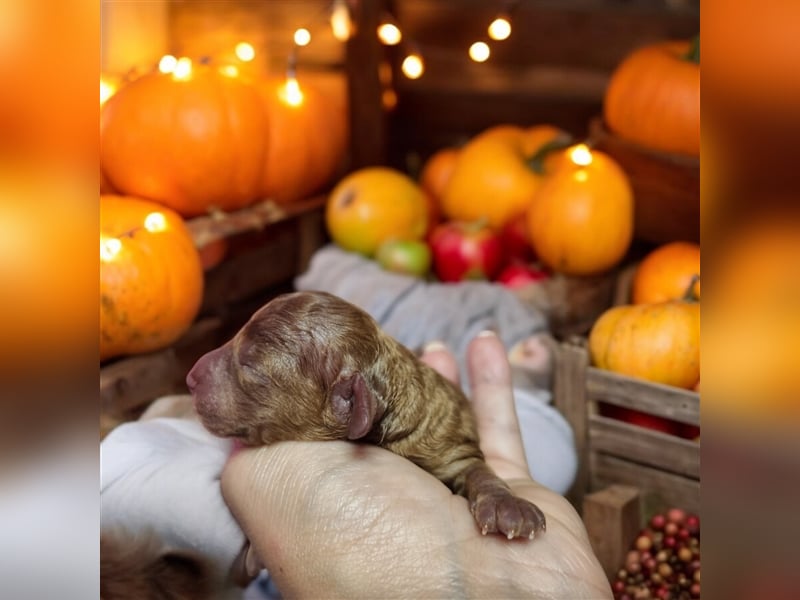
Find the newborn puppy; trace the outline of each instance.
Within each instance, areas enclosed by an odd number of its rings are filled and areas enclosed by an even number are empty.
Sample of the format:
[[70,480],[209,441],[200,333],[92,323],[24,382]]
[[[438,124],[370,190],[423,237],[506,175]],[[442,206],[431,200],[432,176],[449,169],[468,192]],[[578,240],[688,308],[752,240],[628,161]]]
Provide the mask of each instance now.
[[278,296],[256,312],[231,341],[200,358],[187,376],[187,382],[204,425],[215,435],[237,438],[249,445],[260,445],[287,440],[305,441],[350,440],[376,444],[412,461],[445,483],[452,491],[465,497],[482,534],[498,532],[510,538],[532,538],[545,529],[545,517],[537,506],[515,495],[487,464],[481,451],[472,409],[464,393],[434,370],[418,360],[410,351],[382,331],[372,317],[358,307],[325,292],[300,292]]

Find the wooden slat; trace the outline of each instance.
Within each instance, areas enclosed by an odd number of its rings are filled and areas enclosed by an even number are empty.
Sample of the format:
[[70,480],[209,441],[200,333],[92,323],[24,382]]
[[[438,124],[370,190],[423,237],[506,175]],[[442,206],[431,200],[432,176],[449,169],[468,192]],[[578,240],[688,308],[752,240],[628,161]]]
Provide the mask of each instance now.
[[641,526],[640,494],[637,487],[617,485],[612,485],[605,489],[587,495],[583,502],[582,515],[592,548],[607,576],[611,579],[623,563],[625,556]]
[[215,213],[207,216],[196,217],[187,221],[187,225],[198,248],[218,240],[246,232],[263,230],[269,226],[309,213],[322,208],[326,202],[327,196],[323,194],[289,204],[278,204],[270,200],[263,201],[236,211]]
[[695,480],[599,453],[594,453],[591,458],[591,488],[597,490],[613,484],[622,484],[636,486],[645,494],[653,497],[645,499],[650,506],[660,509],[672,506],[680,507],[692,512],[700,512],[700,482]]
[[569,344],[562,344],[558,352],[553,398],[555,406],[571,425],[575,440],[578,462],[578,467],[574,483],[567,496],[575,507],[580,507],[589,482],[589,449],[586,391],[584,376],[588,358],[587,353],[580,347]]
[[700,398],[698,393],[670,386],[640,380],[590,366],[586,374],[586,385],[590,400],[597,400],[694,425],[700,425]]
[[589,419],[589,440],[592,451],[597,451],[657,467],[673,473],[699,479],[700,475],[700,447],[699,443],[598,415],[592,415]]

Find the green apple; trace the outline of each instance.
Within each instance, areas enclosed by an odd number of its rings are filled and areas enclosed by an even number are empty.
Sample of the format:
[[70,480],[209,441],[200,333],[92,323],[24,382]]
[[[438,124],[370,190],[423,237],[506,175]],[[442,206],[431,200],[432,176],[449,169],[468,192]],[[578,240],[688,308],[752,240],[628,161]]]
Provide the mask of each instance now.
[[430,248],[426,242],[418,240],[390,240],[381,244],[376,251],[375,259],[381,267],[387,271],[419,277],[424,277],[429,273],[432,261]]

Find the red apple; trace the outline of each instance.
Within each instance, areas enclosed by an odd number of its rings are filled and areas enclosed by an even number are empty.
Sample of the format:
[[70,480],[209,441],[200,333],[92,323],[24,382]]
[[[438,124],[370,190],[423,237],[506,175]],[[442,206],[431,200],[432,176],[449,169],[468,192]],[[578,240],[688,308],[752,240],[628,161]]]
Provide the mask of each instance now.
[[434,272],[442,282],[456,282],[468,279],[480,279],[491,280],[496,277],[505,264],[505,258],[502,241],[499,233],[482,221],[468,223],[464,222],[451,221],[439,224],[432,232],[429,239],[433,257]]
[[635,410],[613,405],[601,403],[599,407],[601,415],[622,421],[645,428],[684,438],[686,426],[679,422]]
[[548,278],[549,274],[543,270],[537,268],[526,264],[508,264],[497,277],[496,281],[512,289],[516,289]]
[[525,264],[531,262],[536,258],[528,234],[527,219],[525,214],[510,220],[504,225],[500,231],[507,259],[511,263],[518,263]]

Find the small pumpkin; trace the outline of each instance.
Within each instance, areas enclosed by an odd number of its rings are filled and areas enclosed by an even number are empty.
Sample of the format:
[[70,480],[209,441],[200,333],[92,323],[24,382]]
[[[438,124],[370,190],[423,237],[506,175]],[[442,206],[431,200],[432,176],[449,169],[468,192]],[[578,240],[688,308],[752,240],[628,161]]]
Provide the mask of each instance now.
[[114,189],[124,194],[157,201],[185,216],[194,216],[205,213],[210,209],[232,210],[249,205],[260,198],[263,168],[266,160],[268,123],[261,98],[252,86],[204,65],[194,65],[188,75],[153,73],[147,74],[122,87],[104,105],[101,112],[101,168]]
[[[635,304],[659,302],[683,297],[694,276],[700,276],[700,246],[692,242],[674,241],[660,246],[646,255],[635,270],[631,290],[631,302]],[[698,278],[692,291],[699,300],[700,294],[700,282]]]
[[460,151],[454,168],[441,200],[442,213],[450,220],[471,222],[483,219],[495,229],[500,229],[509,221],[524,213],[527,209],[558,153],[552,150],[566,146],[568,136],[556,127],[545,125],[535,126],[527,129],[509,125],[500,125],[491,128],[471,139]]
[[148,352],[168,346],[187,330],[199,311],[203,292],[203,267],[189,231],[181,217],[175,212],[159,204],[141,199],[111,195],[100,196],[100,360],[120,355]]
[[595,323],[589,335],[589,352],[592,363],[599,368],[650,381],[691,390],[700,380],[700,304],[690,299],[682,299],[650,304],[628,305],[612,307],[602,314]]
[[285,79],[270,78],[256,81],[254,85],[260,94],[268,120],[266,160],[261,179],[261,194],[279,203],[290,203],[306,197],[319,190],[332,179],[343,160],[348,140],[349,130],[345,103],[337,98],[325,95],[311,82],[301,81],[296,88]]
[[604,118],[609,129],[618,136],[651,149],[694,156],[700,156],[700,86],[699,37],[692,41],[679,40],[655,43],[634,50],[617,67],[612,74],[604,96]]
[[[557,272],[573,276],[594,275],[608,270],[620,262],[629,248],[633,234],[633,192],[627,176],[615,161],[605,153],[595,150],[590,152],[581,144],[568,151],[569,158],[581,154],[579,159],[563,158],[554,172],[541,183],[527,211],[527,224],[529,237],[536,255],[544,265]],[[589,161],[588,164],[577,164],[574,160]]]

